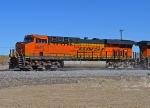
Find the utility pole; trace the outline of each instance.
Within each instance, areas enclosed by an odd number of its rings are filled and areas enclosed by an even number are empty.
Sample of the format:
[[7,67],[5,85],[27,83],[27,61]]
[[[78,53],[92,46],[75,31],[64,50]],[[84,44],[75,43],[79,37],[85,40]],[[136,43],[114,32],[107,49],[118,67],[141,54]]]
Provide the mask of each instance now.
[[119,30],[120,32],[120,37],[122,41],[122,32],[125,31],[121,29]]

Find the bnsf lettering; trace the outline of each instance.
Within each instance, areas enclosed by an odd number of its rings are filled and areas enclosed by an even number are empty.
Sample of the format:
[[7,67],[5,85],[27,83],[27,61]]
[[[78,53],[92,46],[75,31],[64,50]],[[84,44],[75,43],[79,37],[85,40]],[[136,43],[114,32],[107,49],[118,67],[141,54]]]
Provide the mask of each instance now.
[[35,45],[35,49],[44,49],[44,46]]
[[87,46],[86,51],[93,51],[94,48],[88,47]]
[[80,46],[79,51],[100,51],[100,48],[98,47],[81,47]]
[[99,47],[95,47],[94,50],[95,51],[99,51],[101,49]]

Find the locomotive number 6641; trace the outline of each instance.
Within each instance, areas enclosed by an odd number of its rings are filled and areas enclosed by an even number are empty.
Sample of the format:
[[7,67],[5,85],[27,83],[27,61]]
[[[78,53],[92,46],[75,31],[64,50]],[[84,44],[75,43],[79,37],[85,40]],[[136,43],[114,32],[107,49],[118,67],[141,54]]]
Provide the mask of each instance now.
[[43,50],[44,48],[44,46],[36,45],[35,44],[35,49],[39,49]]

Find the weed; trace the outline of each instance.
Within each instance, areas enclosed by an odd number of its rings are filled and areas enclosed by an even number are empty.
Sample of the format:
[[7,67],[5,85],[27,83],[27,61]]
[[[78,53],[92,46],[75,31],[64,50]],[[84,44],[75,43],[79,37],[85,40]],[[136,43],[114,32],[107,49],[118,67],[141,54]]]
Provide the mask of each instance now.
[[4,65],[8,64],[9,58],[9,56],[5,55],[0,55],[0,65]]

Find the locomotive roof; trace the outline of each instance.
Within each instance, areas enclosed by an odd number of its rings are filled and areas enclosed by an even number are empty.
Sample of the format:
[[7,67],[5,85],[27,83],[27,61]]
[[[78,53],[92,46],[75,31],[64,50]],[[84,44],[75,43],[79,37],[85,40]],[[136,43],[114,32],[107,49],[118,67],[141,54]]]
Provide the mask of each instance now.
[[113,39],[106,39],[106,43],[109,44],[119,44],[132,45],[136,44],[136,42],[129,40],[125,40]]
[[86,37],[83,39],[82,39],[78,37],[67,37],[63,36],[65,37],[62,36],[48,36],[49,40],[49,42],[52,41],[52,38],[55,37],[57,38],[57,42],[63,42],[64,40],[64,38],[66,38],[70,41],[68,42],[81,43],[91,43],[100,44],[98,43],[107,44],[114,44],[129,45],[134,45],[137,43],[134,41],[130,40],[126,40],[112,39],[101,39],[97,38],[89,39]]
[[150,41],[148,41],[142,40],[144,41],[137,42],[136,46],[137,45],[150,45]]
[[104,39],[92,38],[94,39],[89,39],[86,37],[83,39],[82,39],[78,37],[70,37],[56,36],[48,36],[49,42],[53,42],[53,38],[56,38],[56,41],[59,42],[64,42],[65,38],[66,40],[67,38],[68,42],[79,43],[87,43],[100,44],[104,44],[105,42],[105,40]]

